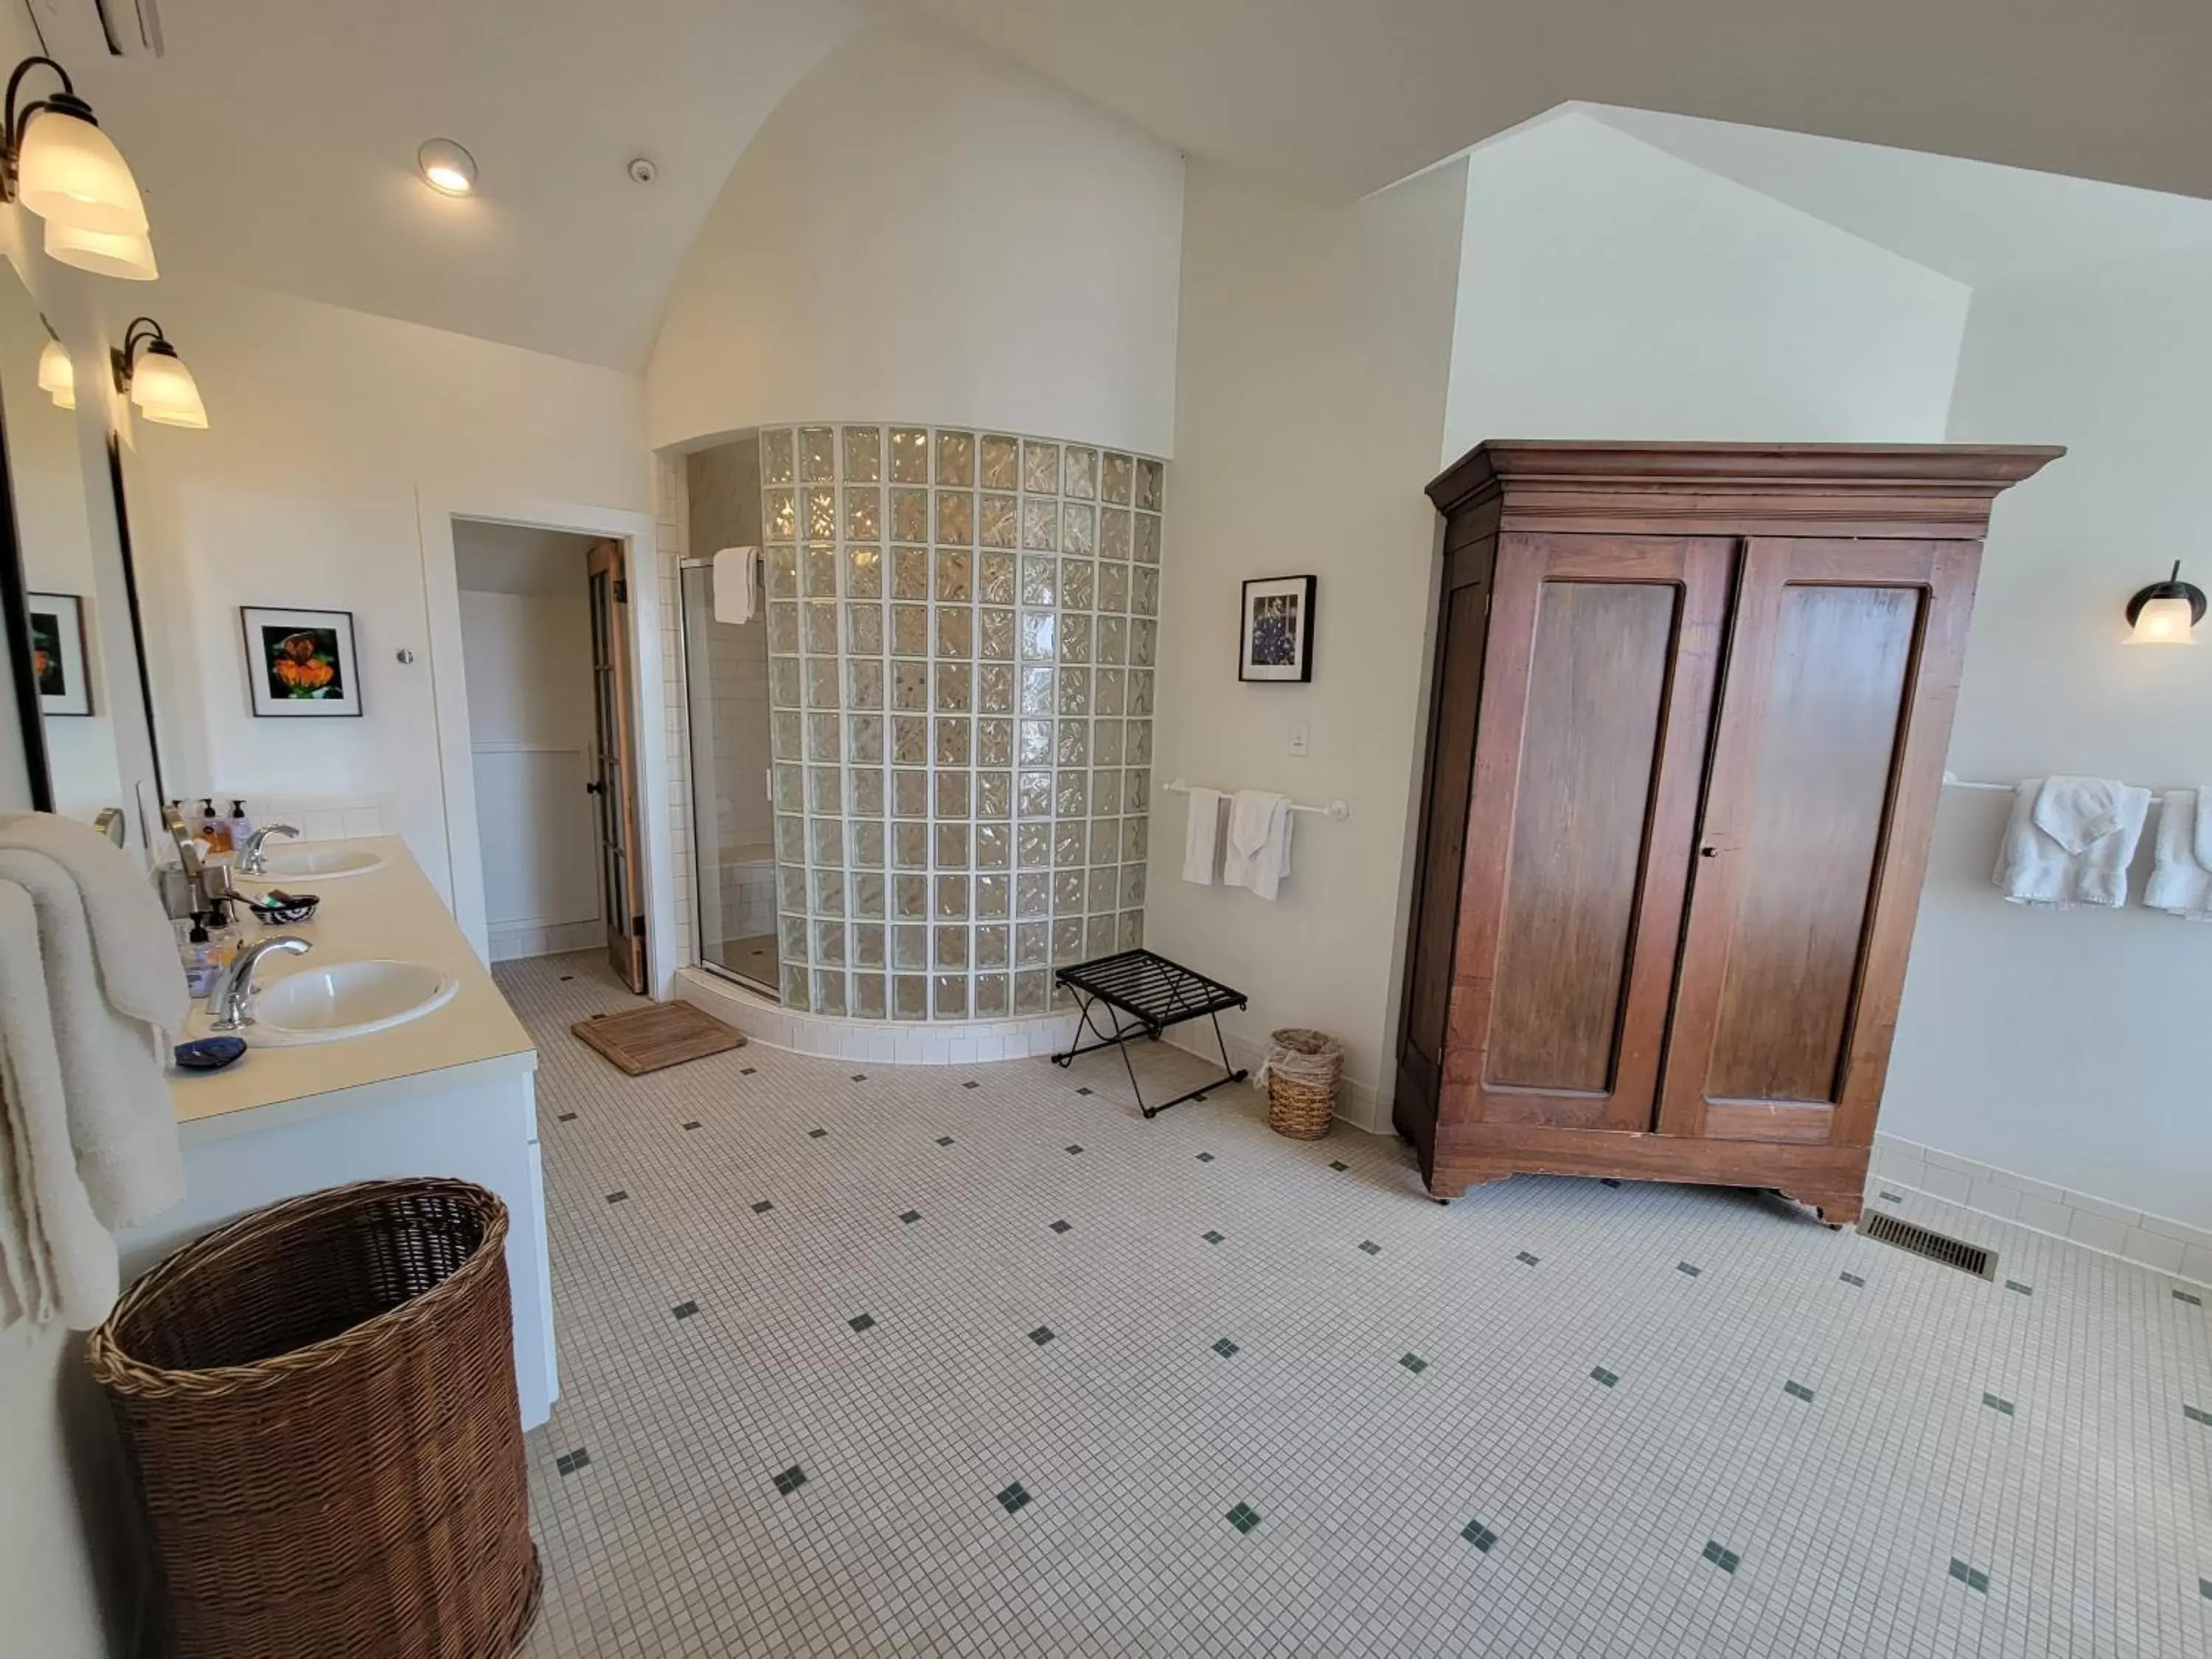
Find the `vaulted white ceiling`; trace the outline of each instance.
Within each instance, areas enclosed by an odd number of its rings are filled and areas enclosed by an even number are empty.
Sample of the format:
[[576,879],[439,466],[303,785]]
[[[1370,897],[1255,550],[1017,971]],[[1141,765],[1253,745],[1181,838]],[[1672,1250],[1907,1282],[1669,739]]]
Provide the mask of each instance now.
[[[163,59],[116,63],[94,51],[91,0],[29,0],[145,185],[166,270],[257,285],[616,368],[641,368],[674,279],[713,201],[762,121],[809,68],[886,9],[926,14],[1195,154],[1328,193],[1369,191],[1570,100],[1675,112],[2212,197],[2212,7],[2166,0],[170,0]],[[1918,216],[1881,201],[1881,165],[1838,164],[1826,186],[1804,183],[1831,162],[1735,137],[1620,118],[1623,129],[1965,279],[2033,249],[1956,234],[1968,197],[1938,191]],[[453,202],[427,191],[413,172],[417,145],[434,135],[466,144],[483,169],[478,195]],[[2148,234],[2162,208],[2124,209],[2129,233]],[[657,182],[633,184],[624,167],[638,154],[657,162]],[[1793,169],[1798,195],[1782,190],[1775,169]],[[2008,221],[2032,240],[2032,215]]]
[[2179,0],[912,0],[914,3],[1198,155],[1320,189],[1358,192],[1374,190],[1564,101],[1582,100],[1680,112],[2212,197],[2212,7]]
[[[258,285],[616,368],[641,368],[674,276],[707,211],[752,134],[795,81],[865,21],[862,9],[842,0],[224,0],[164,6],[167,52],[160,61],[107,61],[89,48],[90,0],[40,0],[51,38],[143,182],[164,270]],[[417,146],[433,135],[451,137],[471,150],[482,171],[479,193],[457,201],[428,191],[414,171]],[[655,183],[635,184],[625,167],[639,154],[659,165]]]

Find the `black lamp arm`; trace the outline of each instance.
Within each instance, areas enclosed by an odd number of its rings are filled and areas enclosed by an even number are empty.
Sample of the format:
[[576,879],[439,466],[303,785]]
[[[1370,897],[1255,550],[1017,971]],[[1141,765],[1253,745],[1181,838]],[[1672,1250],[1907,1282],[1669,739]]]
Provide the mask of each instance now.
[[122,344],[110,351],[116,389],[118,393],[127,393],[140,348],[155,345],[167,346],[165,331],[155,319],[143,316],[132,320],[128,327]]
[[[94,120],[89,106],[77,97],[67,70],[56,59],[43,55],[29,57],[18,64],[7,82],[3,108],[0,108],[0,200],[13,199],[17,175],[18,154],[24,129],[33,114],[54,108],[88,122]],[[35,100],[18,110],[17,99],[22,82],[29,72],[41,66],[51,69],[62,82],[59,93],[47,99]]]
[[2207,596],[2203,589],[2179,578],[2179,561],[2175,561],[2169,579],[2139,590],[2131,599],[2125,610],[2126,621],[2132,628],[2144,606],[2153,599],[2178,599],[2185,600],[2190,607],[2192,626],[2203,622],[2208,611]]

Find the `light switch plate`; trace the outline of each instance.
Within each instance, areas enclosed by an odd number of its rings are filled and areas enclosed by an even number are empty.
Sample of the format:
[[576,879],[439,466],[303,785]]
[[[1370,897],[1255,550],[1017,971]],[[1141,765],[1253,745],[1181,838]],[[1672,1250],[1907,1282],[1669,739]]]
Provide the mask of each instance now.
[[1310,723],[1303,720],[1291,721],[1289,726],[1288,751],[1291,756],[1304,758],[1309,752],[1310,735]]

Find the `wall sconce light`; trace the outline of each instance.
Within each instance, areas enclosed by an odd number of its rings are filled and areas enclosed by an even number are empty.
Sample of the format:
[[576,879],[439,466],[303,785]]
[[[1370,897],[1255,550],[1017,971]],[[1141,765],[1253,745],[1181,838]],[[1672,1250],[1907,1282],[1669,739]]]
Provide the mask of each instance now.
[[149,281],[156,279],[158,271],[149,236],[145,234],[113,234],[96,232],[50,220],[45,225],[44,246],[48,257],[82,270],[124,280]]
[[63,410],[75,410],[76,403],[73,365],[66,349],[48,325],[49,339],[41,350],[37,367],[37,386],[51,397],[56,406]]
[[2207,613],[2207,596],[2202,589],[2179,579],[2178,561],[2168,580],[2143,587],[2130,599],[2125,614],[2131,629],[2129,643],[2148,645],[2194,645],[2193,628]]
[[[52,234],[57,225],[97,238],[132,239],[132,249],[147,240],[149,222],[138,187],[121,154],[98,125],[90,106],[75,94],[69,75],[54,59],[42,56],[26,58],[9,76],[0,115],[0,199],[14,200],[48,222],[47,250],[56,259],[105,274],[116,274],[99,259],[113,252]],[[50,68],[62,82],[58,93],[16,106],[21,83],[33,68]],[[150,276],[152,258],[149,242],[142,258]]]
[[147,420],[190,428],[204,428],[210,424],[196,382],[155,320],[142,316],[131,324],[123,345],[111,352],[116,391],[126,394]]
[[418,169],[426,184],[439,193],[454,198],[471,194],[477,179],[477,167],[471,153],[456,142],[444,138],[433,138],[425,142],[418,149]]

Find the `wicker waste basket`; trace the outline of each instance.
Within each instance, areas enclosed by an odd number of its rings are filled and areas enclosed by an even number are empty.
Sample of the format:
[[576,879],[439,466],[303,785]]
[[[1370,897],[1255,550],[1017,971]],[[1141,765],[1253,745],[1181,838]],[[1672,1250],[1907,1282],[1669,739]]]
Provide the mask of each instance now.
[[541,1576],[531,1537],[504,1255],[507,1212],[493,1193],[457,1180],[414,1179],[344,1186],[270,1206],[190,1243],[133,1285],[89,1343],[89,1362],[112,1406],[137,1479],[167,1596],[168,1654],[191,1659],[498,1659],[516,1649],[536,1612]]
[[1344,1055],[1342,1043],[1322,1032],[1299,1028],[1280,1028],[1271,1033],[1269,1054],[1254,1081],[1268,1090],[1268,1126],[1277,1133],[1291,1138],[1310,1139],[1327,1136],[1332,1127]]

